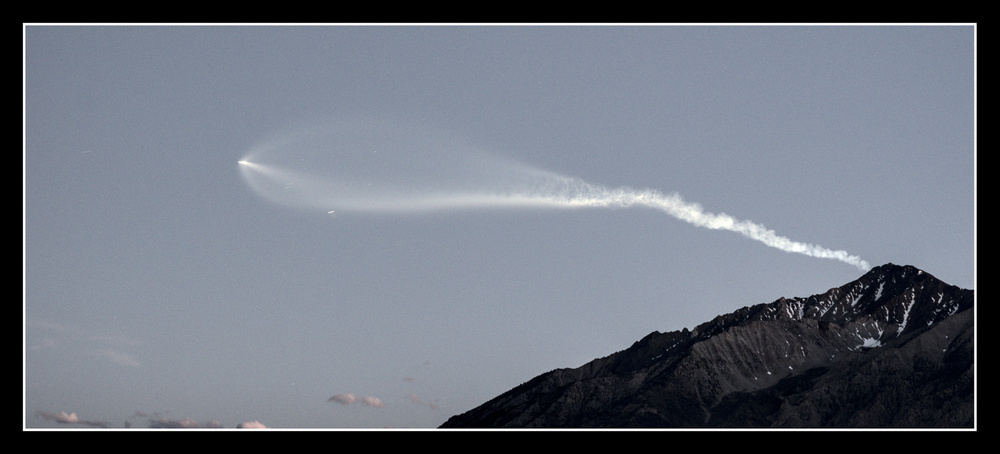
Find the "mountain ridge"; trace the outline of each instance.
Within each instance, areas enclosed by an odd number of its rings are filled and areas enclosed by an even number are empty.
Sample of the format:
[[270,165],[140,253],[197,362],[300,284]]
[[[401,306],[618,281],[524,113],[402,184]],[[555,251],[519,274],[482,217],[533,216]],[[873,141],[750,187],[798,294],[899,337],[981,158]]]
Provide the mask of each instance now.
[[538,376],[469,411],[448,419],[441,428],[474,427],[971,427],[974,423],[974,291],[950,285],[915,267],[890,263],[873,268],[856,280],[809,297],[779,298],[772,302],[743,307],[700,324],[690,330],[651,333],[624,349],[575,368],[557,369]]

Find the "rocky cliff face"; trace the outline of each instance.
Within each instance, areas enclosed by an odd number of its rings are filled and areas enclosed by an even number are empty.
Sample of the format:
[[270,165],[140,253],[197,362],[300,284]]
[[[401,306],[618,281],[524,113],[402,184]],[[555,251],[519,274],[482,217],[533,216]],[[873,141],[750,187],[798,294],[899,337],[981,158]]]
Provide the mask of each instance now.
[[745,307],[688,330],[650,334],[627,349],[576,368],[555,370],[537,377],[468,412],[450,418],[442,428],[475,427],[862,427],[973,427],[974,409],[974,293],[942,282],[915,267],[889,264],[874,268],[856,281],[807,298],[781,298],[771,303]]

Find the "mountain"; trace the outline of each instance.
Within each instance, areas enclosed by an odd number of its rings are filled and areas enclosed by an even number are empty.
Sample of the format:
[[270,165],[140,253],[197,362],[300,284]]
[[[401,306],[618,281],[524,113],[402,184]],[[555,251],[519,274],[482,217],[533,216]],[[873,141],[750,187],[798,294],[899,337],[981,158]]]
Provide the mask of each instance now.
[[628,348],[574,369],[559,369],[540,375],[465,413],[451,417],[441,428],[839,428],[974,428],[974,291],[951,286],[914,267],[889,264],[874,268],[853,282],[806,298],[780,298],[774,302],[745,307],[702,324],[691,330],[651,333]]

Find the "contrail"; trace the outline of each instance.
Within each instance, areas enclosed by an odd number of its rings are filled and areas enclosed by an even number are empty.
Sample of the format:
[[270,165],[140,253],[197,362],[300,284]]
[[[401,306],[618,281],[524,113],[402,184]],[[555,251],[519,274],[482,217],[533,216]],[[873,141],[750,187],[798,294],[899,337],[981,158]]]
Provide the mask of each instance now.
[[650,189],[638,190],[626,187],[612,189],[470,150],[467,145],[441,141],[409,130],[399,133],[397,129],[355,127],[311,129],[305,133],[281,136],[258,146],[237,163],[245,181],[259,195],[278,204],[334,213],[348,211],[394,213],[481,208],[618,208],[645,207],[658,210],[697,227],[731,231],[783,251],[842,261],[865,271],[871,269],[868,262],[843,250],[833,250],[783,237],[756,223],[706,211],[697,203],[687,202],[677,193],[666,194]]
[[726,230],[738,233],[748,238],[761,242],[770,247],[784,251],[802,254],[813,257],[833,259],[853,265],[864,271],[870,270],[870,264],[859,257],[842,250],[832,250],[815,245],[796,241],[779,235],[763,226],[749,221],[736,219],[724,213],[717,214],[704,211],[700,204],[687,202],[677,193],[666,194],[653,190],[636,190],[628,188],[609,189],[577,180],[574,185],[579,188],[574,195],[547,197],[553,204],[571,207],[612,207],[627,208],[637,206],[652,208],[666,213],[675,218],[696,226],[716,230]]

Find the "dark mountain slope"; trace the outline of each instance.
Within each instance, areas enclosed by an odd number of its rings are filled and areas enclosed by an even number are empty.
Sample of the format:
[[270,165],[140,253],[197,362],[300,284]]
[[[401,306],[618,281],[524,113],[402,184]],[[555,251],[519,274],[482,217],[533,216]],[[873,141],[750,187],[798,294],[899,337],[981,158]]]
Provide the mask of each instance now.
[[702,324],[692,330],[650,334],[627,349],[576,368],[555,370],[537,377],[468,412],[450,418],[442,428],[479,427],[973,427],[974,292],[949,285],[914,267],[889,264],[874,268],[856,281],[807,298],[781,298],[771,303],[745,307]]

